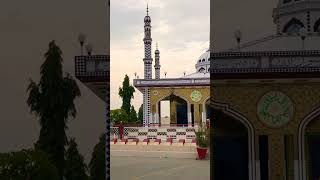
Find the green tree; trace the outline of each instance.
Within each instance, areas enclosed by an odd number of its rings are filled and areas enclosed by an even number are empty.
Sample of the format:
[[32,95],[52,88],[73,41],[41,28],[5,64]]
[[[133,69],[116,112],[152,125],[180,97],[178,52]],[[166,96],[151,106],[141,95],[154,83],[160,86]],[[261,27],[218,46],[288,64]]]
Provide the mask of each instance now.
[[68,144],[68,148],[66,152],[65,159],[66,157],[65,175],[65,179],[68,180],[88,180],[88,176],[86,173],[87,168],[85,162],[84,164],[84,159],[82,155],[79,153],[78,149],[77,145],[78,146],[74,138],[71,138]]
[[143,104],[142,104],[139,109],[138,114],[138,121],[141,125],[143,122]]
[[0,156],[0,179],[3,180],[44,180],[42,179],[51,180],[59,180],[58,172],[56,168],[49,160],[47,154],[41,151],[37,150],[22,150],[17,152],[1,153]]
[[111,122],[115,124],[119,124],[121,120],[123,123],[127,123],[129,119],[129,115],[122,109],[114,109],[116,110],[111,110],[110,115]]
[[27,89],[29,95],[27,102],[31,112],[36,114],[39,118],[40,126],[41,126],[39,138],[36,146],[49,155],[49,158],[57,168],[61,180],[63,176],[65,160],[64,161],[65,146],[67,142],[67,138],[65,130],[67,129],[67,124],[69,116],[76,117],[76,110],[74,102],[75,98],[80,96],[80,91],[74,79],[68,74],[64,78],[62,66],[62,51],[52,40],[49,44],[49,48],[45,55],[45,60],[40,69],[40,82],[36,83],[32,79]]
[[131,104],[131,99],[134,97],[133,94],[135,91],[134,87],[130,85],[130,81],[128,76],[126,74],[123,82],[122,87],[122,89],[120,86],[119,91],[119,95],[122,99],[122,104],[121,109],[125,110],[125,111],[129,116],[130,112]]
[[135,106],[131,106],[130,112],[129,121],[132,122],[136,123],[138,119],[137,116],[137,114],[134,107]]
[[103,180],[105,179],[106,171],[106,163],[105,152],[106,144],[105,137],[106,139],[106,134],[104,133],[99,137],[99,141],[98,144],[95,145],[94,150],[92,154],[92,159],[91,159],[89,164],[90,176],[90,180]]

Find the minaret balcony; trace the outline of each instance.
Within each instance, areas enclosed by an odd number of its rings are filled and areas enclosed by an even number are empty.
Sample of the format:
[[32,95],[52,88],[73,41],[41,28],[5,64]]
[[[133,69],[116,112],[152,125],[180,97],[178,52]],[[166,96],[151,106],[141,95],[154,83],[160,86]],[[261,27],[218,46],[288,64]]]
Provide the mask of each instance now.
[[108,55],[89,55],[87,56],[75,56],[75,76],[90,89],[99,97],[105,101],[110,80],[110,56]]

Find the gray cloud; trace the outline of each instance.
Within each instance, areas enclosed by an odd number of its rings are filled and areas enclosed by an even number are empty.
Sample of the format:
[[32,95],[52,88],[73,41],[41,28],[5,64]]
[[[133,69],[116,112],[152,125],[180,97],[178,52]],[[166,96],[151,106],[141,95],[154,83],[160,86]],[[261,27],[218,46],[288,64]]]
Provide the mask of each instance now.
[[[55,39],[57,43],[61,48],[63,52],[64,62],[64,70],[74,75],[74,66],[73,57],[79,54],[79,45],[77,41],[77,37],[80,32],[85,32],[93,45],[96,53],[101,53],[106,54],[107,40],[107,11],[104,0],[91,1],[81,0],[58,0],[54,1],[44,0],[30,0],[26,1],[10,0],[2,0],[0,3],[0,47],[1,51],[0,56],[0,65],[1,69],[0,73],[1,87],[0,100],[1,117],[0,140],[0,152],[15,150],[22,148],[30,148],[37,139],[39,131],[39,123],[35,116],[31,115],[25,102],[27,97],[26,89],[29,78],[39,80],[39,68],[44,59],[43,57],[48,45],[49,41]],[[77,102],[78,115],[75,119],[70,121],[70,129],[68,132],[70,136],[74,136],[79,144],[80,150],[85,156],[87,161],[90,157],[94,144],[98,141],[98,137],[104,130],[104,106],[102,101],[98,98],[81,83],[78,81],[80,87],[83,95]]]

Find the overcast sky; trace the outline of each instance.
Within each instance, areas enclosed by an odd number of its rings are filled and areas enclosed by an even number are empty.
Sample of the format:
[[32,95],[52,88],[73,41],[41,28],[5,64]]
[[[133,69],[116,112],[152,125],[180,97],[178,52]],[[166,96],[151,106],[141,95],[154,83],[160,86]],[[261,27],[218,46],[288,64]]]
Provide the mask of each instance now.
[[[164,72],[167,71],[167,77],[179,77],[183,76],[183,72],[191,73],[195,72],[195,63],[199,56],[209,48],[210,7],[209,6],[209,0],[148,0],[149,6],[149,14],[152,20],[152,37],[153,41],[152,46],[153,59],[157,41],[158,43],[160,52],[161,76],[164,77]],[[144,18],[146,14],[147,0],[113,0],[111,3],[111,61],[111,109],[120,108],[122,102],[118,95],[118,89],[122,84],[123,79],[126,73],[130,77],[131,83],[136,71],[140,78],[143,78],[143,70],[144,46],[143,42],[144,32]],[[142,102],[142,94],[136,89],[133,102],[136,108],[139,108]],[[154,67],[153,69],[153,78],[154,76]]]
[[[272,13],[273,9],[277,4],[277,0],[265,0],[261,1],[251,0],[242,0],[240,1],[232,0],[205,0],[148,0],[152,22],[153,54],[157,41],[159,45],[161,69],[161,75],[163,78],[165,70],[168,74],[167,77],[179,77],[183,76],[183,72],[191,73],[195,72],[195,64],[198,57],[208,49],[209,45],[210,19],[210,2],[213,6],[213,16],[214,44],[215,50],[219,50],[232,47],[236,44],[233,34],[236,29],[241,29],[243,36],[243,42],[249,41],[275,33],[275,28],[272,18]],[[118,95],[118,89],[121,85],[124,75],[128,74],[131,81],[134,77],[134,73],[137,72],[139,77],[143,78],[143,63],[144,49],[143,42],[144,24],[143,20],[146,13],[146,4],[147,0],[125,0],[117,1],[113,0],[111,3],[111,60],[111,109],[115,109],[121,107],[121,100]],[[137,109],[142,102],[142,94],[137,90],[134,96],[133,103]]]
[[[48,42],[55,39],[57,44],[62,49],[64,61],[64,71],[74,75],[74,62],[73,57],[79,54],[79,45],[77,41],[77,37],[80,32],[87,34],[89,40],[93,45],[94,49],[94,53],[107,54],[107,10],[104,0],[37,0],[19,1],[21,0],[0,0],[0,65],[1,69],[0,74],[1,84],[0,103],[1,121],[0,130],[0,152],[32,147],[34,142],[38,139],[39,129],[38,121],[34,116],[29,113],[29,109],[25,103],[27,98],[26,89],[28,83],[28,79],[31,78],[38,81],[39,77],[39,68],[44,60],[44,55],[48,47]],[[76,101],[78,114],[76,118],[70,121],[68,134],[75,137],[79,145],[81,152],[86,158],[90,157],[93,147],[98,141],[99,135],[104,132],[104,103],[98,98],[81,83],[77,81],[83,96]]]

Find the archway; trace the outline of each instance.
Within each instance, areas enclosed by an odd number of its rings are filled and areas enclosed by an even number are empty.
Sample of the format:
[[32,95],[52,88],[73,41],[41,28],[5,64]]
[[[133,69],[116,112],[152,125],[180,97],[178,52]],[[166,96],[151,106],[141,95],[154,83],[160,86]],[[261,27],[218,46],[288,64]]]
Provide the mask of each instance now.
[[299,20],[295,18],[292,19],[284,26],[283,31],[285,33],[300,33],[300,29],[304,27],[304,24]]
[[220,104],[220,108],[216,106],[218,104],[214,101],[213,112],[213,116],[214,118],[212,123],[213,131],[213,151],[214,155],[213,164],[214,168],[213,173],[214,179],[228,179],[251,180],[256,179],[255,176],[256,170],[255,172],[254,137],[254,130],[252,125],[244,116],[237,112],[231,109],[229,109],[227,105]]
[[159,118],[158,124],[162,124],[161,121],[162,118],[166,118],[165,117],[161,117],[161,102],[164,101],[168,101],[169,103],[170,114],[169,117],[169,124],[176,124],[180,126],[187,126],[188,124],[188,112],[190,112],[190,107],[189,102],[185,99],[172,93],[172,94],[166,96],[158,100],[157,104],[156,105],[156,113]]
[[213,117],[213,112],[214,110],[211,104],[210,103],[210,96],[208,97],[203,101],[203,105],[202,110],[203,108],[202,117],[202,121],[205,122],[207,120],[212,121]]
[[318,109],[308,115],[301,123],[300,127],[299,128],[299,159],[300,179],[305,180],[311,180],[315,179],[320,178],[320,158],[319,154],[320,150],[320,109]]
[[314,27],[314,32],[316,32],[320,33],[320,19],[319,19],[315,22]]

